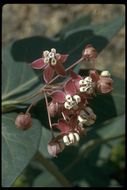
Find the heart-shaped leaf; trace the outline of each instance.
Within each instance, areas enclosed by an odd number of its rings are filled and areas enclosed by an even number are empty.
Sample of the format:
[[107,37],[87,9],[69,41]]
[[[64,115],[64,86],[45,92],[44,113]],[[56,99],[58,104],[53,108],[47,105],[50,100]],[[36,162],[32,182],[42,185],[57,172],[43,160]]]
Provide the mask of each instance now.
[[58,35],[63,36],[68,32],[77,28],[84,27],[88,27],[86,26],[90,25],[91,21],[91,16],[89,15],[83,15],[85,16],[81,16],[76,19],[70,23],[66,25],[65,24],[65,28],[64,26],[59,33],[54,36],[60,36]]
[[120,29],[123,26],[124,22],[124,18],[122,17],[117,17],[117,18],[111,21],[102,24],[94,25],[93,25],[86,27],[83,26],[75,29],[65,33],[67,34],[63,36],[65,37],[49,38],[36,36],[17,41],[13,44],[11,53],[14,59],[14,60],[21,61],[26,61],[31,62],[40,57],[41,57],[42,53],[43,50],[50,49],[53,47],[57,49],[57,51],[64,54],[64,53],[68,53],[70,55],[68,58],[67,65],[70,65],[81,56],[82,51],[87,44],[89,43],[93,44],[99,53],[108,43],[109,43],[111,39]]
[[15,119],[17,114],[15,113],[6,113],[8,114],[3,114],[2,119],[2,186],[7,187],[9,187],[20,174],[23,170],[29,163],[32,158],[35,154],[39,146],[40,139],[41,135],[41,131],[40,122],[36,120],[33,121],[33,125],[32,128],[27,131],[22,131],[16,128],[14,124]]
[[[3,53],[2,62],[3,60],[2,67],[2,96],[3,104],[5,103],[5,105],[9,101],[13,100],[15,103],[17,100],[18,99],[22,99],[33,92],[35,93],[38,88],[42,85],[37,77],[34,72],[29,65],[24,62],[18,62],[14,61],[11,55],[11,44],[7,45],[9,46],[4,47],[2,53]],[[5,102],[6,101],[6,103]]]

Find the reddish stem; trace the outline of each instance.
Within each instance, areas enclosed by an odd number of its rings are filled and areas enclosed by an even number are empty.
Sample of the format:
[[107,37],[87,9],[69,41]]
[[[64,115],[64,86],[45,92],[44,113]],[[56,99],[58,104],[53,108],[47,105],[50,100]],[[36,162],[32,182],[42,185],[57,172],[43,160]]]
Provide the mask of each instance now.
[[[81,58],[69,67],[65,70],[66,72],[70,70],[74,67],[79,63],[85,59],[83,57]],[[60,77],[60,75],[58,75],[55,77],[48,83],[46,84],[50,84]]]
[[46,105],[48,117],[49,124],[51,131],[52,134],[52,138],[54,138],[54,135],[52,127],[50,114],[48,108],[48,102],[46,93],[44,91],[44,94]]

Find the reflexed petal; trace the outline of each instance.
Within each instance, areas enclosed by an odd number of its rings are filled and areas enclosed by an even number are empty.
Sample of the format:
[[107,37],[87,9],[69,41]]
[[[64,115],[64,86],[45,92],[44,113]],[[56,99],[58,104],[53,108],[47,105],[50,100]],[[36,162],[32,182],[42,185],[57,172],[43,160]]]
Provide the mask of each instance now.
[[77,80],[75,79],[80,80],[83,78],[81,76],[76,74],[76,73],[71,70],[70,73],[70,74],[73,80],[74,79]]
[[74,83],[72,79],[68,80],[70,81],[67,81],[64,87],[65,93],[71,95],[72,97],[72,95],[76,94],[76,88]]
[[46,83],[49,83],[53,77],[54,75],[54,70],[53,69],[49,64],[45,69],[43,73],[43,77]]
[[40,58],[31,63],[31,67],[34,69],[42,69],[47,65],[44,63],[44,59],[42,58]]
[[58,63],[64,63],[67,59],[69,55],[67,54],[63,54],[65,55],[61,55],[60,60],[59,58]]
[[60,132],[67,133],[70,129],[70,128],[67,123],[64,119],[60,119],[59,122],[58,126],[56,127],[58,128],[62,131]]
[[95,83],[96,82],[99,80],[99,75],[97,71],[93,70],[91,70],[89,74],[89,75]]
[[55,70],[58,75],[60,75],[65,76],[66,74],[64,66],[60,63],[57,63],[54,67]]
[[54,102],[63,103],[64,103],[66,99],[65,100],[65,96],[64,92],[60,91],[61,90],[58,90],[54,91],[54,92],[50,94]]
[[79,91],[80,85],[79,86],[79,81],[83,79],[82,78],[81,76],[76,74],[76,73],[71,70],[70,73],[70,74],[72,78],[75,83],[75,86],[78,91]]
[[70,128],[75,128],[77,125],[77,115],[73,116],[72,116],[69,122],[69,125],[72,127]]

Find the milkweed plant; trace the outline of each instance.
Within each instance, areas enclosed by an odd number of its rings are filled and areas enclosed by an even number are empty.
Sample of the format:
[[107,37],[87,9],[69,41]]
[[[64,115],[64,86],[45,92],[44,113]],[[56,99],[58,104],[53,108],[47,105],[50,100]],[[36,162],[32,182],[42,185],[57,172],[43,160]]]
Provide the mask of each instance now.
[[[99,74],[94,66],[97,58],[97,53],[96,48],[89,44],[83,49],[81,54],[81,58],[74,63],[72,63],[69,67],[65,69],[64,66],[69,55],[60,53],[54,48],[47,50],[43,51],[42,56],[36,60],[31,63],[31,67],[34,69],[43,71],[43,77],[45,84],[40,90],[39,94],[43,94],[45,99],[48,116],[49,126],[51,131],[52,137],[49,141],[47,147],[48,151],[51,156],[55,157],[64,150],[66,146],[70,146],[79,142],[80,138],[86,135],[87,127],[93,125],[96,121],[96,115],[90,106],[89,100],[95,98],[100,93],[104,95],[111,92],[113,83],[110,72],[106,70],[103,71]],[[34,104],[32,103],[28,108],[25,113],[20,113],[17,117],[15,121],[15,125],[19,128],[23,130],[28,130],[32,125],[32,118],[30,112],[31,109]],[[75,73],[73,69],[76,65],[82,63],[80,62],[92,64],[93,68],[89,70],[88,76],[81,76]],[[63,82],[59,83],[55,83],[55,80],[60,77],[64,77],[68,79]],[[52,123],[52,118],[57,116],[58,120],[56,123]],[[56,137],[54,134],[54,130],[56,127],[59,131],[59,133]],[[49,103],[47,96],[51,97],[51,101]]]
[[[124,24],[123,16],[95,25],[90,24],[91,20],[89,15],[85,15],[66,26],[57,34],[52,38],[41,36],[34,36],[18,40],[8,44],[3,47],[2,58],[2,186],[9,187],[13,184],[27,166],[29,167],[33,158],[44,166],[44,176],[42,176],[41,186],[45,185],[47,175],[52,180],[47,182],[46,186],[51,186],[55,183],[52,179],[54,175],[58,181],[56,185],[61,185],[65,187],[73,186],[75,184],[83,186],[82,180],[86,180],[89,186],[108,185],[112,184],[112,178],[108,177],[113,175],[115,169],[111,171],[105,162],[115,145],[119,143],[119,138],[123,138],[125,133],[124,124],[124,111],[125,99],[124,95],[125,83],[113,73],[112,67],[105,66],[105,58],[101,64],[101,70],[98,66],[100,53],[103,49],[103,54],[105,53],[104,49]],[[104,175],[94,175],[100,171]],[[36,183],[37,175],[32,183]],[[112,65],[116,65],[115,60]],[[75,172],[75,170],[80,171],[82,172]],[[105,158],[102,162],[102,157]],[[89,151],[89,157],[87,157]]]

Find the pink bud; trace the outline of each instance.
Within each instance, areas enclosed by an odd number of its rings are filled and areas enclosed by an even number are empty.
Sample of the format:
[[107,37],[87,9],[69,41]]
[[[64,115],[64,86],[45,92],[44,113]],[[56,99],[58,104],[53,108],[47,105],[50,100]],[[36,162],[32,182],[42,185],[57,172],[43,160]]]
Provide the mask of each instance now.
[[30,128],[32,125],[32,119],[30,114],[29,113],[25,113],[24,115],[24,113],[20,113],[17,117],[15,121],[15,123],[16,127],[22,129],[22,130],[26,130]]
[[100,79],[97,83],[97,90],[102,93],[108,93],[112,91],[112,87],[113,81],[110,77],[106,77],[100,76]]
[[54,157],[57,157],[57,153],[58,154],[63,151],[63,150],[65,147],[65,145],[61,142],[56,142],[50,141],[48,144],[47,148],[50,155]]
[[60,109],[60,105],[56,102],[57,103],[51,102],[48,107],[49,112],[51,117],[53,117],[58,114],[59,114]]
[[90,60],[91,59],[95,60],[97,56],[97,52],[95,48],[90,44],[88,44],[85,48],[82,54],[82,55],[86,60]]

